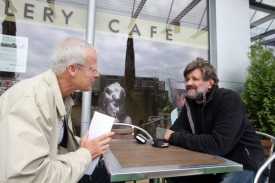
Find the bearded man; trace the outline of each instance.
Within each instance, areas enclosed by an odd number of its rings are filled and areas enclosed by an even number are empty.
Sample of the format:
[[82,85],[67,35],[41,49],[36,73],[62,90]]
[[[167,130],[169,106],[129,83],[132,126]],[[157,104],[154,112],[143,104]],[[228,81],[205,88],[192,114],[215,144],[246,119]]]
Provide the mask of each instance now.
[[[254,179],[255,174],[264,161],[264,152],[259,138],[254,129],[252,124],[247,118],[241,98],[238,94],[231,90],[217,87],[219,80],[216,74],[216,69],[207,61],[200,58],[188,64],[184,71],[185,85],[187,91],[185,104],[178,118],[166,133],[165,138],[171,144],[192,150],[220,156],[243,165],[243,171],[227,173],[198,175],[192,176],[168,178],[169,183],[181,182],[188,183],[204,182],[227,183],[252,183]],[[264,175],[261,180],[265,179]]]

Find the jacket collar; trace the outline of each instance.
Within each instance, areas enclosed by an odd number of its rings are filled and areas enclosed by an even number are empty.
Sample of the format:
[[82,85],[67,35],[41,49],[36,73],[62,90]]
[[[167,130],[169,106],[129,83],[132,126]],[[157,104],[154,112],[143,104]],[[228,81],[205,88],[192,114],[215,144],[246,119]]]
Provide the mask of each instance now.
[[44,77],[45,77],[47,82],[52,89],[54,97],[55,102],[58,110],[61,116],[62,116],[66,115],[68,111],[67,112],[66,108],[69,109],[72,105],[73,107],[74,103],[70,95],[65,97],[63,100],[62,96],[58,82],[57,78],[55,73],[50,69],[44,73]]
[[206,94],[206,99],[204,103],[204,104],[213,98],[214,95],[219,88],[219,86],[217,85],[213,85],[212,89],[207,93]]

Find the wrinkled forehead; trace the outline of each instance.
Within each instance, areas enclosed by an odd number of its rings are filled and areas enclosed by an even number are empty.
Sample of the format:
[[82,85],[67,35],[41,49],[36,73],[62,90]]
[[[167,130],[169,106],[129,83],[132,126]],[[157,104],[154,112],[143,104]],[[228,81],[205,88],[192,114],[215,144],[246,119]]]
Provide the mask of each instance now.
[[202,77],[203,75],[202,70],[198,68],[191,70],[188,72],[186,74],[185,78],[196,77]]
[[94,50],[90,48],[89,47],[86,51],[87,53],[86,64],[91,66],[94,67],[96,66],[97,68],[97,55],[95,51],[96,50]]

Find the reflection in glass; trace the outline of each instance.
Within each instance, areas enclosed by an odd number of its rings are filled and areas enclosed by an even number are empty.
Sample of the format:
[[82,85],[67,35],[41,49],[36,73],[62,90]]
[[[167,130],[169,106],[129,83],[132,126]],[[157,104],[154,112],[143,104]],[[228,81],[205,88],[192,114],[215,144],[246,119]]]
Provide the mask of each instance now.
[[[208,46],[207,1],[196,0],[180,1],[182,0],[160,1],[149,0],[131,1],[123,0],[119,1],[109,0],[97,0],[97,13],[98,25],[95,37],[95,45],[98,50],[99,67],[101,71],[100,86],[99,93],[102,93],[104,87],[114,82],[115,78],[126,91],[125,104],[124,110],[131,118],[134,125],[142,126],[153,136],[155,136],[157,126],[164,128],[169,128],[170,124],[170,113],[176,107],[182,106],[184,102],[184,89],[174,88],[173,92],[173,96],[168,92],[169,88],[167,77],[181,82],[184,79],[182,74],[185,67],[188,63],[198,57],[208,59]],[[112,82],[103,79],[104,75],[112,79]],[[152,123],[152,116],[159,119]],[[173,101],[169,101],[169,97],[173,97]]]
[[[12,15],[7,15],[2,23],[2,33],[3,35],[16,36],[16,24],[15,15],[11,14]],[[4,39],[10,37],[4,36],[2,36],[2,37],[1,47],[16,48],[17,48],[16,43],[17,42],[5,42]],[[15,76],[15,72],[12,72],[0,71],[0,77],[9,77],[13,78]],[[9,49],[9,52],[12,52],[11,54],[14,60],[15,58],[16,60],[16,53],[13,53],[16,52],[16,49]],[[2,64],[6,62],[6,60],[0,60],[2,63]],[[12,37],[12,39],[16,40],[16,39]],[[6,66],[9,67],[11,66]]]
[[[2,67],[3,68],[7,68],[7,70],[12,69],[14,69],[15,66],[10,63],[16,61],[17,57],[17,49],[16,51],[17,46],[15,41],[16,31],[16,23],[15,16],[12,14],[8,14],[10,15],[7,15],[2,23],[2,38],[0,51],[1,51],[0,63]],[[17,82],[18,82],[15,78],[15,72],[10,72],[5,69],[1,69],[0,72],[0,96],[8,89]],[[12,42],[8,40],[5,39],[9,39],[13,40]],[[9,55],[6,54],[9,53]]]
[[[98,103],[99,111],[105,114],[113,117],[116,118],[116,122],[121,123],[123,123],[132,124],[132,120],[131,117],[126,114],[123,109],[126,95],[125,89],[121,87],[119,83],[115,82],[115,83],[105,87],[103,93],[100,95]],[[115,126],[122,128],[128,126]]]
[[[98,66],[101,72],[101,77],[98,82],[99,84],[93,87],[93,94],[98,94],[98,98],[103,92],[105,87],[118,81],[125,90],[126,94],[124,105],[124,110],[127,115],[131,117],[132,123],[136,125],[148,123],[149,116],[161,116],[165,115],[169,101],[167,78],[172,78],[178,81],[183,79],[182,72],[187,63],[195,58],[200,57],[208,59],[207,14],[206,10],[207,4],[206,0],[197,1],[189,0],[158,1],[152,0],[143,0],[135,1],[123,0],[119,1],[109,0],[97,0],[96,10],[97,14],[96,19],[95,46],[98,51]],[[35,12],[40,8],[51,8],[54,13],[52,17],[53,21],[50,25],[42,19],[38,22],[34,20],[25,21],[16,16],[17,19],[16,26],[14,21],[16,36],[21,36],[29,39],[29,43],[27,59],[26,72],[20,74],[19,79],[26,79],[43,72],[50,67],[50,56],[53,48],[58,41],[68,36],[74,36],[85,39],[85,24],[77,24],[85,21],[85,15],[78,18],[73,19],[80,12],[85,12],[87,8],[87,1],[65,0],[35,0]],[[68,24],[63,27],[57,24],[53,16],[61,13],[61,18],[66,19],[60,10],[64,10],[69,15],[73,8],[73,13]],[[76,123],[80,123],[80,114],[81,92],[75,96],[79,103],[75,107],[73,113],[72,120]],[[93,109],[98,110],[97,95],[93,95]],[[108,81],[104,80],[104,76],[113,77],[118,77],[117,81]],[[171,29],[168,41],[166,35],[161,33],[166,28]],[[19,6],[22,1],[16,1],[19,2],[13,5],[17,8],[21,8],[20,12],[24,11],[24,6]],[[115,19],[116,20],[111,26],[116,32],[109,31],[109,22]],[[164,99],[167,103],[161,102],[160,98],[165,95],[168,98]],[[10,7],[9,11],[17,15]],[[2,32],[4,35],[4,28],[8,26],[3,26]],[[132,36],[128,35],[132,31]],[[135,31],[132,30],[135,25]]]
[[135,58],[134,45],[133,38],[129,37],[132,35],[129,35],[127,41],[126,53],[125,64],[125,89],[127,93],[132,94],[133,92],[135,81]]
[[182,82],[176,81],[176,80],[172,78],[168,78],[167,83],[168,81],[169,89],[169,100],[173,105],[174,108],[182,108],[184,104],[185,100],[186,92],[185,88],[185,84],[182,80]]

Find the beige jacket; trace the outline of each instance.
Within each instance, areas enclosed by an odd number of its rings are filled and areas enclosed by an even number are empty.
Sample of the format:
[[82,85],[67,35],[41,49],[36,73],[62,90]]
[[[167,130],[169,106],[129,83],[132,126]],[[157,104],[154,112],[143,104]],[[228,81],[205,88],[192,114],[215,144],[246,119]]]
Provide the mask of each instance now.
[[[73,101],[69,95],[63,102],[56,75],[50,70],[35,77],[21,81],[12,87],[0,97],[0,183],[6,182],[11,183],[65,183],[76,182],[81,178],[92,161],[89,151],[83,148],[78,148],[78,143],[72,132],[72,125],[70,117],[70,112]],[[62,116],[66,117],[68,138],[66,149],[59,147],[61,155],[57,155],[58,139],[58,124]]]

